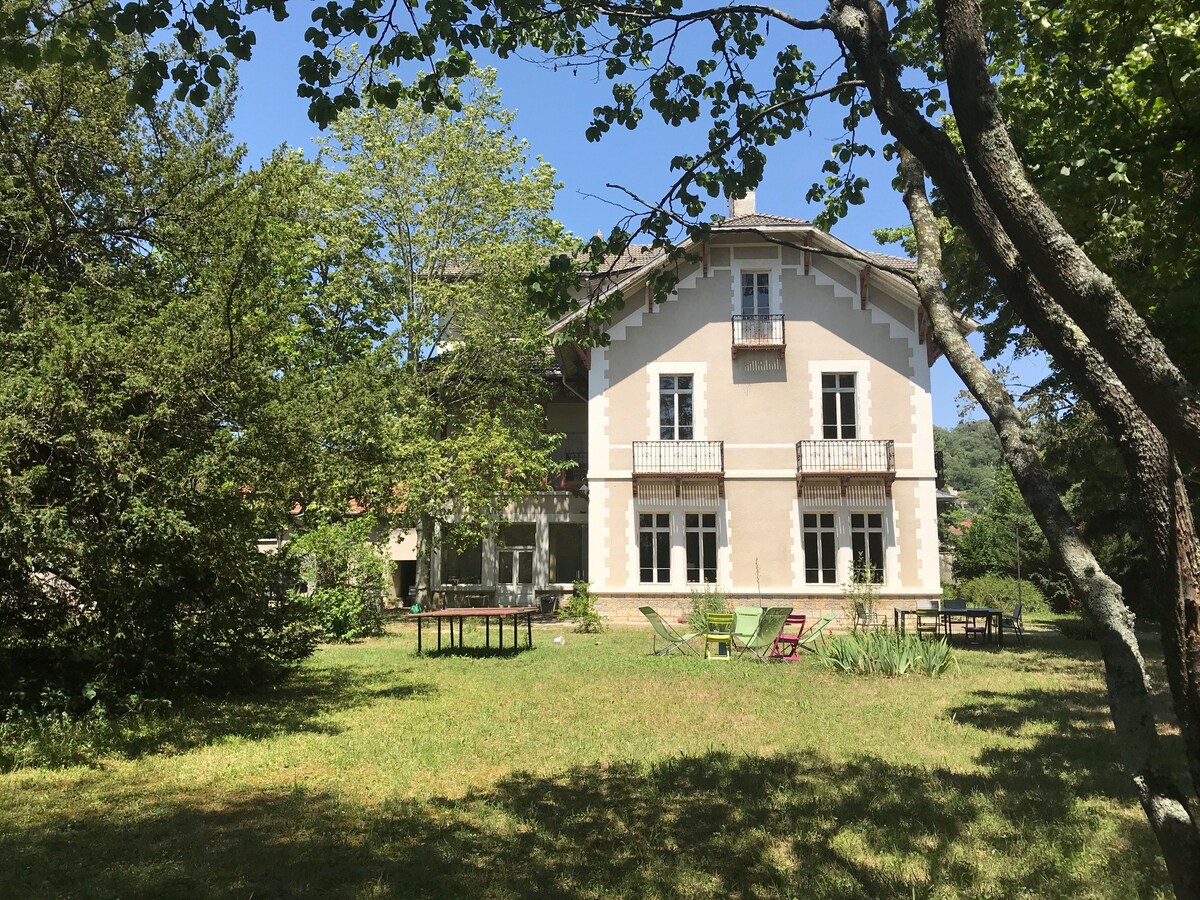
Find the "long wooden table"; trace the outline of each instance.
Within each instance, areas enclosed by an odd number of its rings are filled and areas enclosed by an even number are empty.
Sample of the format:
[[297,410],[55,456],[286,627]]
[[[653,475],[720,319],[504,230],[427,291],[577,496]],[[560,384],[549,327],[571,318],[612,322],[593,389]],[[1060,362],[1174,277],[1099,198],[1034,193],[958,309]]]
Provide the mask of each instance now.
[[525,618],[528,648],[532,648],[532,616],[540,610],[536,607],[464,607],[430,611],[413,614],[407,618],[418,621],[418,654],[423,653],[423,621],[430,619],[437,621],[438,640],[437,647],[439,652],[442,648],[442,621],[448,619],[450,648],[455,648],[454,626],[456,619],[458,624],[458,648],[463,648],[463,620],[484,618],[485,623],[485,646],[490,650],[491,618],[497,618],[497,632],[499,639],[499,649],[504,650],[504,619],[512,618],[512,649],[517,649],[519,624],[521,617]]
[[948,609],[943,607],[938,609],[894,609],[894,619],[895,627],[901,634],[905,634],[905,619],[910,616],[939,616],[949,635],[951,623],[956,619],[983,618],[987,620],[987,637],[989,641],[993,633],[992,623],[994,618],[996,625],[997,646],[1003,647],[1004,629],[1004,615],[1001,609],[966,607],[968,608]]

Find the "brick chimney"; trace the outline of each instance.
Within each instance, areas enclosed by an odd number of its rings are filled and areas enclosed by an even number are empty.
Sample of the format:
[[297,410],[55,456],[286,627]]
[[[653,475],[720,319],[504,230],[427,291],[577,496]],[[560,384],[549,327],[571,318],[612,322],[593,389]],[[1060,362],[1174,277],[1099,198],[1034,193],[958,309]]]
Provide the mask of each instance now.
[[756,214],[755,192],[752,190],[747,192],[743,198],[729,198],[729,218],[731,219],[743,216]]

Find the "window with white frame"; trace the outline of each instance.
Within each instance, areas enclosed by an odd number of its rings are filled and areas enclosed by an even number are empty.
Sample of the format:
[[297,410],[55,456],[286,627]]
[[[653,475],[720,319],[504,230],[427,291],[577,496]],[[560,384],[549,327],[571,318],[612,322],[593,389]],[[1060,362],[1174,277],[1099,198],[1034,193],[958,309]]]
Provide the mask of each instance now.
[[851,513],[850,518],[850,528],[853,571],[857,580],[862,580],[874,583],[882,583],[884,579],[884,545],[883,518],[881,513]]
[[686,513],[685,519],[686,579],[688,583],[715,583],[717,579],[717,525],[715,513]]
[[828,439],[857,439],[856,390],[856,377],[854,373],[822,373],[822,406],[823,438]]
[[766,272],[742,272],[741,277],[741,315],[746,316],[767,316],[770,312],[770,275]]
[[641,513],[639,517],[639,549],[640,583],[670,583],[670,515],[666,513]]
[[694,396],[694,379],[692,375],[663,375],[659,377],[660,411],[660,440],[673,441],[694,440],[693,404]]
[[527,585],[533,583],[533,561],[536,529],[534,523],[508,523],[501,526],[500,533],[500,545],[498,549],[498,582],[502,585]]
[[836,582],[836,542],[834,524],[834,514],[830,512],[803,513],[803,538],[805,566],[805,582],[812,584],[831,584]]

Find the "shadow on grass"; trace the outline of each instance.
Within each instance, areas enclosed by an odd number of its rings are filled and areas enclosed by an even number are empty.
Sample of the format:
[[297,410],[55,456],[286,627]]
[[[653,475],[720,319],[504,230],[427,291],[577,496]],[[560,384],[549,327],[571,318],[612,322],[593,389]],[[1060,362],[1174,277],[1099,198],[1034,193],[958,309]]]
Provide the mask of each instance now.
[[977,772],[907,766],[867,755],[846,763],[818,754],[743,755],[710,752],[649,765],[633,762],[588,765],[547,776],[519,772],[464,797],[386,801],[381,805],[357,805],[341,795],[295,790],[218,802],[203,794],[164,795],[139,808],[82,808],[0,835],[0,854],[10,871],[9,896],[239,897],[551,897],[828,898],[940,896],[1151,896],[1167,888],[1152,836],[1137,812],[1129,813],[1130,793],[1114,762],[1116,747],[1099,698],[1085,693],[1032,691],[1019,694],[980,693],[952,712],[961,726],[1028,738],[1034,745],[988,748]]
[[56,767],[93,764],[103,757],[134,759],[152,754],[182,752],[233,736],[256,741],[287,733],[337,733],[340,729],[326,718],[329,713],[363,706],[381,699],[405,699],[430,693],[435,687],[427,682],[406,681],[397,683],[397,673],[345,668],[302,668],[280,684],[246,696],[219,700],[197,700],[157,713],[74,719],[47,717],[29,717],[0,724],[0,773],[26,766]]
[[515,648],[510,647],[500,648],[490,648],[474,646],[466,646],[444,647],[440,649],[426,649],[418,656],[430,658],[451,657],[460,657],[481,659],[506,658],[512,658],[535,649],[526,645],[522,645]]

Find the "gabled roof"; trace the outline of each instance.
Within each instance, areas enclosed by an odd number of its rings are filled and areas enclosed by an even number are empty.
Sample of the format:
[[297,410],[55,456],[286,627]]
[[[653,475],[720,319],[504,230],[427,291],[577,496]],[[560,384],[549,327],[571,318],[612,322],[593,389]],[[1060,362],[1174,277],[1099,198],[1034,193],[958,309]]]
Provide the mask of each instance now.
[[[756,212],[717,222],[711,228],[716,233],[736,231],[761,232],[771,240],[797,247],[804,247],[838,260],[858,264],[859,270],[869,267],[878,272],[878,280],[915,309],[920,305],[913,283],[901,273],[916,272],[916,260],[868,251],[862,251],[815,227],[805,220],[769,215]],[[602,296],[628,287],[648,274],[667,257],[665,251],[644,245],[631,245],[625,252],[608,260],[597,279],[605,282]],[[560,331],[571,321],[584,313],[584,307],[567,314],[549,327],[551,333]],[[693,248],[696,242],[689,237],[681,246],[685,249]],[[975,323],[971,322],[967,326],[973,329]]]

